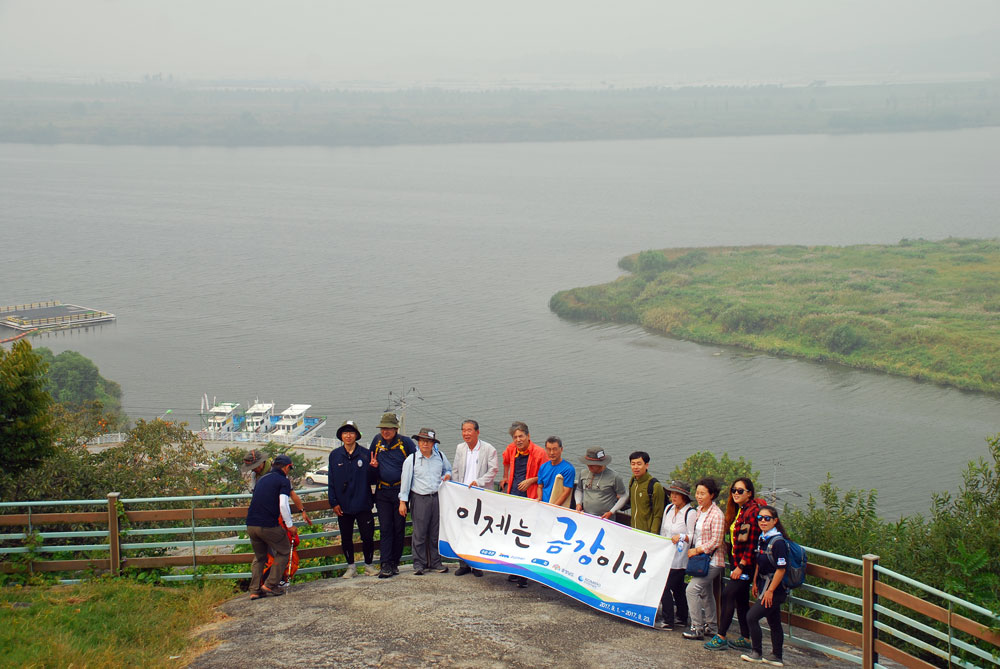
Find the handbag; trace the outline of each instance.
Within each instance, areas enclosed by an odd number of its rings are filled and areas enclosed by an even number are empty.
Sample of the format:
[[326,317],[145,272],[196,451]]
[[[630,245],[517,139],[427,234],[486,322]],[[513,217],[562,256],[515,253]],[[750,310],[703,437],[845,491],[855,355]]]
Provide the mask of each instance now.
[[702,553],[689,558],[686,569],[686,574],[695,577],[703,577],[708,574],[712,557],[711,554]]

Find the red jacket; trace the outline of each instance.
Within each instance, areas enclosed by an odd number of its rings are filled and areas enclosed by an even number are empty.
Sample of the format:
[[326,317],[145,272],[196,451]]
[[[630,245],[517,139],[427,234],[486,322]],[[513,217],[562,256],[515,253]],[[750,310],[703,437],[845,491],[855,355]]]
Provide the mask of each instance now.
[[731,552],[734,568],[738,566],[745,573],[748,569],[751,577],[754,565],[755,555],[760,534],[760,528],[756,518],[759,512],[760,506],[767,505],[764,499],[751,499],[740,511],[736,518],[734,531],[730,537],[732,544]]
[[[533,442],[529,442],[528,451],[528,458],[526,478],[536,477],[540,466],[549,459],[546,451]],[[514,461],[517,451],[515,444],[511,442],[504,451],[503,456],[503,462],[505,470],[509,467],[510,469],[503,492],[510,494],[513,475]],[[537,484],[532,484],[526,491],[527,497],[532,498],[536,497]]]

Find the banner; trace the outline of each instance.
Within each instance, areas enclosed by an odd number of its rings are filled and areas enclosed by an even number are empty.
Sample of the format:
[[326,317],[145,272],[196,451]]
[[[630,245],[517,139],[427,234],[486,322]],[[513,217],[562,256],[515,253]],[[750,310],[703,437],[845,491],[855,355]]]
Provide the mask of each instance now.
[[548,586],[601,611],[652,627],[675,546],[666,538],[635,530],[613,522],[565,508],[478,488],[471,488],[449,481],[439,488],[440,519],[439,549],[442,556],[463,560],[476,568],[525,577]]

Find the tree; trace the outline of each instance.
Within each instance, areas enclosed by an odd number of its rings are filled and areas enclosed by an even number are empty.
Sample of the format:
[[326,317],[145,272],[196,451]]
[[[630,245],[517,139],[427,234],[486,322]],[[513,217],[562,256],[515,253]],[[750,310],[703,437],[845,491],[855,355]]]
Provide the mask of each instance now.
[[754,482],[759,497],[762,489],[759,472],[753,470],[752,463],[741,457],[737,460],[733,460],[726,452],[719,459],[712,453],[707,451],[701,451],[693,454],[686,459],[683,464],[671,471],[671,479],[685,481],[691,486],[693,495],[697,481],[703,478],[710,477],[715,479],[721,489],[717,501],[724,507],[727,500],[728,486],[737,478],[743,477],[748,478]]
[[121,409],[121,389],[120,385],[101,376],[97,367],[90,359],[75,351],[67,350],[55,356],[48,348],[39,348],[37,352],[48,365],[47,389],[55,401],[70,408],[75,408],[91,402],[101,402],[111,413],[119,413]]
[[14,344],[9,352],[0,349],[0,470],[9,473],[15,473],[33,466],[54,450],[54,434],[50,407],[53,399],[45,389],[46,365],[40,356],[33,351],[29,342],[23,339]]

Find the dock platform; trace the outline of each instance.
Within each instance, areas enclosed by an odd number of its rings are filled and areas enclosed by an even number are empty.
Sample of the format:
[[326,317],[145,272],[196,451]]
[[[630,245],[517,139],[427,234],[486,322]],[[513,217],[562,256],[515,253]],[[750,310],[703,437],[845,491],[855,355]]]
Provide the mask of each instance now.
[[45,301],[19,305],[0,307],[0,325],[24,332],[34,330],[45,330],[82,327],[115,320],[117,316],[107,312],[71,304],[66,304],[56,301]]

